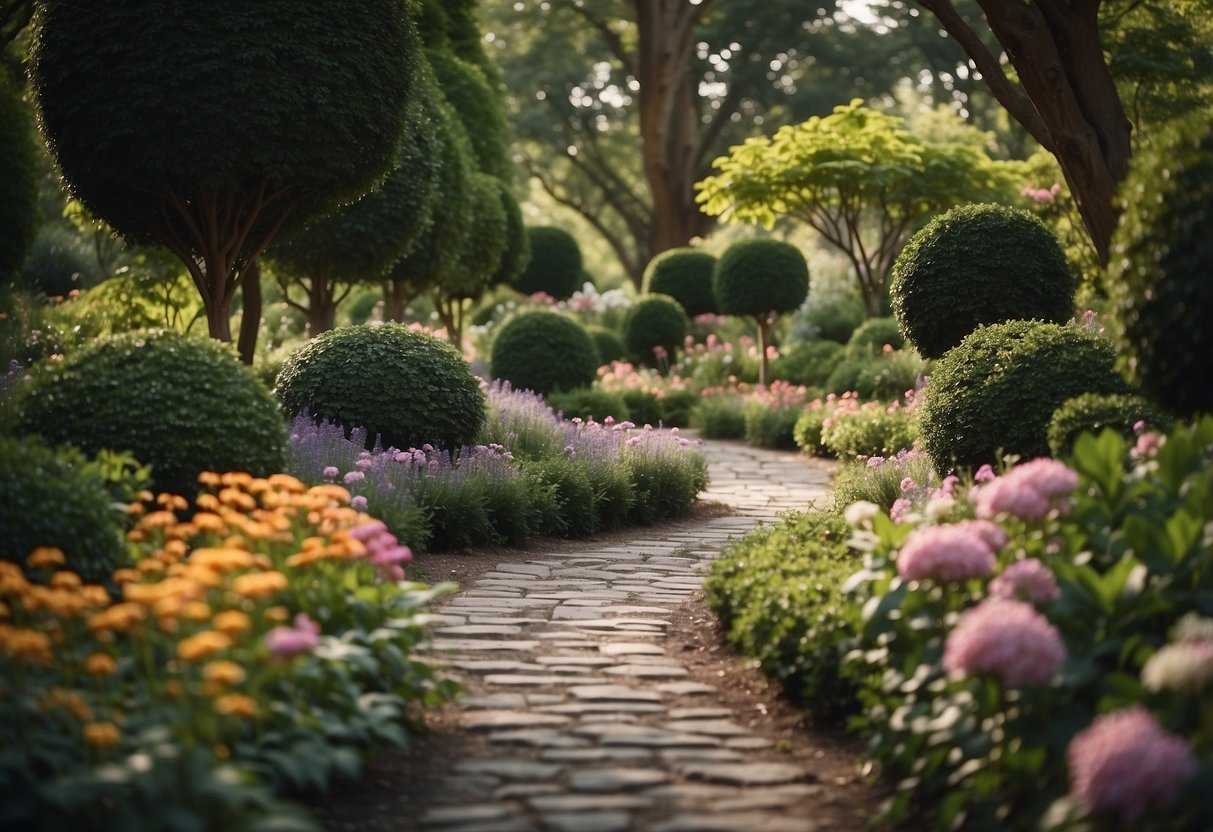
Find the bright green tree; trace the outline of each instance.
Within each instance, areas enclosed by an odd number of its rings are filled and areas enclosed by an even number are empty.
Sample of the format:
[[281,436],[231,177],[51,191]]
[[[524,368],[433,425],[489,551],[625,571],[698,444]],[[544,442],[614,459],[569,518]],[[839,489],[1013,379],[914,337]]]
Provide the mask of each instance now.
[[727,222],[758,223],[769,229],[783,215],[805,222],[850,260],[868,316],[881,315],[886,279],[895,257],[920,221],[933,214],[964,202],[1008,202],[1014,198],[1016,184],[1010,167],[993,161],[972,143],[931,144],[918,140],[905,129],[900,118],[875,111],[856,100],[836,108],[831,115],[780,128],[773,137],[753,137],[713,163],[719,172],[696,184],[702,210]]
[[43,133],[72,195],[127,238],[158,240],[183,260],[203,298],[211,336],[230,341],[229,305],[243,277],[278,232],[361,196],[379,183],[395,158],[404,132],[419,47],[406,0],[262,0],[252,3],[223,0],[170,6],[146,0],[101,5],[86,0],[48,0],[39,4],[30,67]]

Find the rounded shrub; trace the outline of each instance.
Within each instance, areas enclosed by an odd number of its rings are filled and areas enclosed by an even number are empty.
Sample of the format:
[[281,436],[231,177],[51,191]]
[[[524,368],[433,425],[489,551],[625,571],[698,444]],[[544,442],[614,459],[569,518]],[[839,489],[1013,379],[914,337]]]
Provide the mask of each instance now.
[[78,452],[57,451],[27,437],[0,437],[0,547],[0,559],[21,563],[38,546],[58,547],[64,552],[68,567],[89,581],[103,580],[122,560],[124,553],[122,514],[112,508],[112,498],[101,476],[85,468],[83,455]]
[[559,390],[567,391],[591,385],[597,376],[598,358],[592,338],[579,323],[556,312],[538,310],[521,313],[505,322],[493,340],[490,357],[492,378],[508,380],[516,390],[528,389],[544,395]]
[[1120,189],[1121,219],[1113,238],[1108,287],[1113,303],[1122,370],[1141,387],[1144,394],[1168,410],[1185,415],[1213,411],[1213,331],[1207,323],[1213,314],[1213,286],[1208,278],[1213,267],[1213,236],[1208,232],[1213,221],[1213,125],[1204,113],[1157,135],[1134,157],[1133,167]]
[[404,449],[428,443],[451,450],[474,443],[486,418],[485,398],[469,365],[453,346],[430,335],[399,324],[363,325],[333,329],[309,341],[288,357],[277,379],[275,392],[289,417],[305,414],[319,421],[328,420],[342,425],[348,433],[357,427],[366,430],[368,448],[377,444]]
[[808,293],[808,267],[803,255],[798,248],[788,243],[772,239],[753,239],[736,242],[728,248],[717,262],[713,277],[713,286],[720,314],[758,316],[795,310],[803,303]]
[[803,452],[811,455],[824,456],[829,456],[833,453],[824,445],[822,438],[825,422],[832,411],[824,407],[809,407],[801,412],[793,428],[793,436],[796,446]]
[[925,357],[937,359],[979,326],[1011,320],[1038,320],[1061,323],[1072,318],[1076,284],[1058,239],[1039,219],[1025,210],[990,204],[960,206],[935,217],[911,238],[896,260],[891,273],[890,290],[894,314],[904,336]]
[[685,312],[675,299],[666,295],[653,294],[643,297],[630,308],[623,326],[622,337],[626,350],[638,363],[651,364],[655,362],[655,349],[659,347],[666,351],[667,359],[672,362],[688,331],[689,323]]
[[785,380],[793,384],[820,387],[824,385],[844,355],[844,348],[841,344],[827,340],[798,342],[782,350],[780,355],[772,365],[772,378],[780,380]]
[[582,255],[576,239],[564,229],[552,226],[537,226],[526,229],[531,258],[515,282],[516,288],[526,295],[543,292],[561,300],[569,298],[582,285],[583,279]]
[[624,361],[628,355],[621,336],[613,329],[599,325],[591,325],[585,327],[595,346],[600,366],[604,366],[616,361]]
[[888,317],[875,317],[867,320],[854,330],[846,346],[847,354],[856,357],[880,355],[887,344],[895,350],[900,349],[904,346],[904,338],[895,319]]
[[713,286],[713,274],[717,260],[713,255],[698,249],[688,247],[667,250],[654,257],[646,268],[644,276],[644,288],[647,293],[665,294],[675,299],[690,317],[717,312],[717,306]]
[[1112,429],[1129,439],[1135,435],[1135,426],[1140,422],[1152,430],[1169,431],[1173,421],[1160,412],[1143,396],[1128,394],[1083,394],[1067,401],[1054,412],[1048,428],[1048,438],[1050,449],[1055,457],[1069,456],[1078,437],[1084,433],[1098,434],[1106,429]]
[[853,460],[860,457],[887,457],[912,447],[918,432],[917,420],[911,412],[903,409],[890,411],[882,407],[865,407],[855,412],[837,414],[821,431],[820,443],[829,454],[843,460]]
[[72,444],[93,456],[103,449],[127,450],[140,462],[151,466],[156,489],[191,497],[198,491],[197,475],[204,471],[246,471],[259,477],[280,471],[285,462],[286,432],[280,410],[267,389],[239,361],[231,349],[213,340],[161,330],[133,332],[95,341],[71,355],[31,390],[21,418],[21,431],[40,434],[50,442]]
[[938,361],[926,389],[926,399],[920,411],[921,433],[925,448],[940,474],[957,467],[965,468],[998,462],[1001,454],[1015,454],[1025,459],[1049,454],[1048,427],[1054,411],[1068,400],[1084,393],[1127,393],[1127,385],[1114,368],[1115,354],[1111,342],[1095,333],[1075,327],[1034,321],[1010,321],[978,328]]

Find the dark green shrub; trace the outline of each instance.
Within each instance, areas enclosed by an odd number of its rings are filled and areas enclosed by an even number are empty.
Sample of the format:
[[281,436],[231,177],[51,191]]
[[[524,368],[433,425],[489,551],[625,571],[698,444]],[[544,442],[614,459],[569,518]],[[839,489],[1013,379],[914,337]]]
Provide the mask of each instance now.
[[661,252],[649,262],[644,275],[644,289],[646,293],[664,294],[674,298],[690,317],[718,311],[713,288],[713,274],[717,258],[706,252],[692,248],[677,248]]
[[929,373],[930,367],[914,351],[900,350],[887,355],[864,358],[845,358],[838,364],[825,385],[825,391],[839,394],[850,391],[857,393],[860,398],[887,401],[897,400],[916,387],[920,379]]
[[748,656],[757,659],[765,673],[781,682],[789,696],[806,706],[818,717],[843,715],[857,708],[856,683],[842,671],[843,657],[856,644],[861,611],[842,590],[843,582],[862,565],[846,546],[852,530],[839,515],[821,512],[787,514],[778,525],[761,528],[728,548],[722,558],[714,563],[705,583],[707,601],[720,618],[729,640]]
[[65,554],[68,567],[90,582],[103,581],[114,568],[125,561],[123,513],[115,508],[105,481],[79,452],[69,448],[54,450],[32,439],[0,436],[0,542],[0,558],[20,564],[38,546],[59,547]]
[[847,392],[858,392],[865,374],[872,372],[872,366],[878,359],[871,358],[845,357],[836,364],[825,383],[824,388],[827,392],[839,394]]
[[883,407],[866,406],[857,411],[836,414],[830,424],[822,429],[820,439],[821,445],[832,455],[844,460],[852,460],[858,457],[884,457],[912,447],[918,432],[917,420],[911,412],[903,409],[890,411]]
[[794,430],[802,410],[802,405],[781,405],[755,400],[746,405],[743,412],[744,418],[744,438],[747,443],[754,446],[774,449],[793,450],[797,448]]
[[484,396],[470,367],[454,347],[427,334],[399,324],[365,325],[337,328],[312,339],[288,357],[278,377],[275,392],[289,417],[303,412],[319,421],[325,419],[340,423],[347,432],[358,426],[367,431],[367,444],[406,449],[428,443],[451,450],[474,443],[486,416]]
[[854,330],[846,346],[846,352],[849,356],[860,357],[879,356],[886,344],[897,350],[904,346],[904,338],[898,327],[897,321],[890,317],[869,318]]
[[95,341],[77,351],[38,382],[26,401],[19,429],[40,434],[51,442],[73,444],[93,456],[103,449],[128,450],[138,461],[151,466],[156,489],[191,497],[198,491],[197,475],[204,471],[245,471],[261,477],[281,470],[285,460],[286,432],[279,408],[266,388],[243,366],[229,348],[213,340],[154,330],[129,333]]
[[801,412],[793,428],[793,438],[797,447],[804,453],[819,456],[830,456],[831,452],[825,447],[822,441],[822,434],[825,421],[832,411],[825,407],[809,407]]
[[1204,112],[1156,135],[1134,158],[1132,170],[1120,188],[1121,218],[1115,235],[1107,285],[1114,304],[1121,366],[1131,380],[1140,385],[1144,394],[1170,411],[1185,415],[1213,411],[1213,330],[1208,323],[1213,314],[1213,233],[1213,125]]
[[799,342],[783,349],[771,368],[773,379],[785,380],[791,383],[819,387],[825,386],[831,374],[844,357],[844,348],[841,344],[827,340]]
[[643,390],[630,389],[624,391],[622,395],[630,413],[629,420],[638,426],[650,425],[657,427],[662,421],[661,401],[654,393]]
[[688,512],[697,495],[707,484],[706,463],[701,455],[688,452],[663,438],[651,443],[643,441],[649,434],[642,434],[642,443],[626,452],[625,461],[631,480],[633,492],[630,515],[632,521],[639,524],[649,524],[683,515]]
[[629,420],[631,412],[622,394],[607,391],[594,387],[585,387],[574,390],[552,392],[545,397],[548,405],[555,411],[562,414],[565,419],[580,418],[584,420],[593,419],[600,422],[609,416],[618,421]]
[[1128,438],[1134,437],[1134,425],[1140,421],[1150,429],[1166,432],[1172,427],[1172,420],[1160,412],[1143,397],[1129,394],[1083,394],[1067,401],[1054,412],[1048,427],[1048,442],[1053,455],[1058,458],[1070,455],[1077,437],[1086,432],[1097,434],[1106,429],[1112,429]]
[[1111,343],[1095,333],[1075,327],[1028,321],[1011,321],[978,328],[938,361],[926,390],[926,399],[920,411],[923,444],[939,472],[997,462],[1001,454],[1017,454],[1024,460],[1049,454],[1047,430],[1054,411],[1066,401],[1084,393],[1127,393],[1127,385],[1114,369],[1115,354]]
[[616,530],[627,525],[632,515],[634,499],[632,475],[630,467],[624,464],[602,460],[585,466],[590,482],[595,506],[595,533]]
[[45,227],[35,237],[20,268],[21,284],[48,297],[65,297],[73,290],[85,290],[97,284],[101,277],[98,265],[77,236],[69,231],[53,227]]
[[[648,365],[658,364],[664,366],[673,361],[688,331],[689,325],[686,314],[677,301],[667,295],[648,295],[641,299],[630,308],[623,326],[622,337],[626,349],[636,362]],[[664,360],[654,355],[657,348],[663,349],[666,354]]]
[[691,415],[690,426],[698,430],[704,439],[742,438],[745,433],[745,404],[741,397],[730,394],[719,394],[701,398],[693,410]]
[[568,232],[561,228],[550,226],[538,226],[527,229],[531,259],[514,284],[519,291],[525,294],[544,292],[560,300],[567,299],[582,286],[583,278],[582,255],[576,239]]
[[852,291],[843,292],[826,290],[820,291],[814,287],[810,296],[795,317],[793,324],[793,333],[795,337],[807,340],[821,339],[843,344],[849,340],[853,332],[866,318],[863,301]]
[[36,134],[32,115],[22,101],[18,88],[10,79],[7,67],[0,67],[0,284],[6,284],[21,265],[38,228],[38,174]]
[[493,341],[490,358],[492,378],[509,380],[515,389],[529,389],[545,395],[558,390],[571,390],[591,385],[597,377],[597,354],[592,340],[584,328],[574,320],[554,312],[537,310],[521,313],[504,323]]
[[579,461],[562,456],[525,461],[525,470],[544,487],[550,488],[553,499],[553,512],[545,519],[544,534],[570,538],[581,538],[593,534],[598,526],[597,509],[592,482],[588,472],[588,466]]
[[693,411],[699,400],[698,394],[690,389],[669,389],[660,400],[661,422],[668,428],[690,426]]
[[594,344],[598,358],[599,365],[604,366],[616,361],[624,361],[627,357],[627,351],[622,339],[616,331],[607,327],[598,325],[593,325],[585,327]]
[[938,358],[979,326],[1011,320],[1039,320],[1061,323],[1072,318],[1076,283],[1057,237],[1035,216],[1024,210],[989,204],[959,206],[931,220],[913,237],[899,255],[892,270],[890,288],[894,313],[903,333],[925,358]]

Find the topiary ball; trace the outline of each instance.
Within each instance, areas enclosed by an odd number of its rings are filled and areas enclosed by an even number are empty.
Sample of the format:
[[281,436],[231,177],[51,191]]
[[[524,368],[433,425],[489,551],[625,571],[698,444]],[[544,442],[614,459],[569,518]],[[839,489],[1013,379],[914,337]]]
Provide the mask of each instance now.
[[568,299],[583,283],[583,268],[581,251],[575,238],[568,232],[561,228],[550,226],[538,226],[527,229],[531,259],[514,284],[519,291],[525,294],[544,292],[560,300]]
[[622,336],[624,346],[637,363],[652,365],[656,359],[655,349],[660,348],[666,352],[666,362],[672,361],[688,332],[689,324],[686,314],[677,301],[667,295],[653,295],[643,297],[630,308],[623,325]]
[[1025,210],[990,204],[959,206],[934,218],[911,238],[896,260],[891,273],[890,290],[894,314],[904,336],[925,357],[937,359],[979,326],[1010,320],[1038,320],[1063,323],[1073,316],[1076,284],[1058,239],[1039,219]]
[[626,348],[620,335],[614,330],[604,326],[596,325],[586,326],[587,331],[594,343],[600,366],[604,366],[616,361],[625,361],[627,354]]
[[1062,457],[1070,454],[1077,439],[1083,433],[1098,434],[1109,427],[1128,439],[1135,435],[1135,425],[1142,423],[1149,428],[1165,432],[1171,428],[1172,420],[1160,412],[1142,396],[1129,394],[1117,394],[1105,395],[1087,393],[1068,400],[1053,413],[1048,429],[1048,442],[1054,456]]
[[537,310],[521,313],[504,323],[493,341],[490,357],[491,375],[496,379],[506,379],[518,390],[531,390],[544,395],[557,390],[567,391],[591,385],[597,376],[598,358],[592,338],[579,323],[556,312]]
[[809,276],[807,264],[801,251],[789,243],[772,239],[754,239],[736,242],[728,248],[717,262],[713,277],[713,285],[720,314],[758,316],[795,310],[803,303],[808,294]]
[[348,434],[355,426],[366,430],[368,447],[417,448],[427,443],[450,450],[474,443],[486,418],[485,398],[468,363],[453,346],[426,333],[398,324],[370,324],[333,329],[307,342],[288,357],[276,381],[275,392],[289,417],[304,413],[318,421],[328,419],[341,424]]
[[675,299],[690,317],[717,312],[716,300],[713,288],[713,275],[717,258],[706,252],[689,247],[666,250],[657,255],[649,262],[644,275],[645,293],[665,294]]
[[921,409],[921,433],[925,448],[938,472],[997,463],[1001,454],[1016,454],[1025,459],[1049,455],[1048,427],[1054,411],[1066,401],[1084,393],[1125,393],[1128,387],[1114,368],[1115,354],[1111,342],[1093,332],[1076,327],[1033,321],[1011,321],[978,328],[939,360],[926,388],[926,400]]
[[1213,313],[1213,233],[1213,124],[1204,116],[1186,120],[1156,136],[1135,156],[1132,169],[1120,189],[1121,217],[1113,239],[1107,286],[1113,305],[1122,372],[1141,386],[1142,393],[1168,410],[1185,415],[1213,410],[1213,330],[1207,325]]
[[0,437],[0,559],[21,563],[37,546],[56,546],[64,552],[68,566],[87,581],[102,581],[122,561],[124,554],[122,514],[111,507],[112,499],[101,476],[81,468],[82,454],[56,451],[26,437]]
[[895,319],[888,317],[870,318],[854,330],[846,346],[847,355],[854,357],[868,357],[881,354],[886,344],[895,350],[900,349],[904,346],[904,338]]
[[26,401],[19,429],[40,434],[51,442],[73,444],[92,456],[103,449],[128,450],[141,462],[151,466],[156,489],[191,497],[198,492],[197,476],[204,471],[246,471],[259,477],[280,471],[285,462],[286,434],[281,412],[267,389],[241,364],[230,348],[210,339],[161,330],[127,333],[93,342],[76,352],[34,387]]

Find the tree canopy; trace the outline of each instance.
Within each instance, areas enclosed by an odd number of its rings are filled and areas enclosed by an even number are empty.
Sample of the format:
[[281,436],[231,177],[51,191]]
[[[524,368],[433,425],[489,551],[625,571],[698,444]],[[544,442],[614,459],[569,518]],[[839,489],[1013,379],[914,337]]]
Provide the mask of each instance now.
[[6,70],[0,66],[0,283],[5,283],[21,264],[37,230],[37,181],[36,148],[32,118],[21,98],[16,85],[9,78]]

